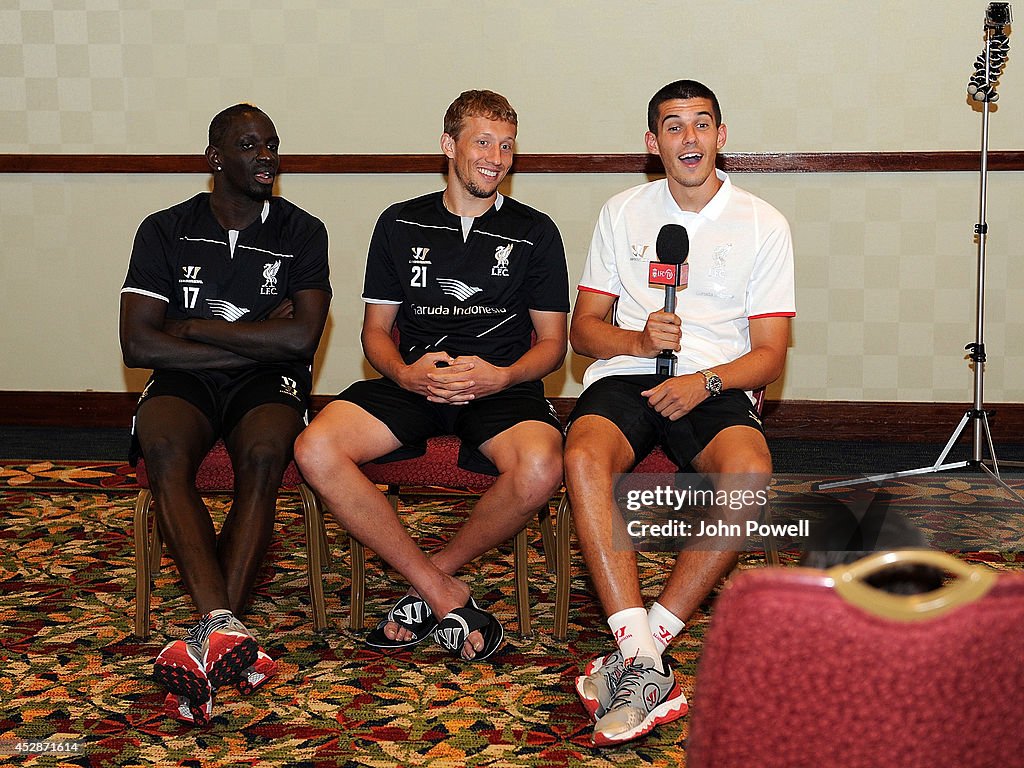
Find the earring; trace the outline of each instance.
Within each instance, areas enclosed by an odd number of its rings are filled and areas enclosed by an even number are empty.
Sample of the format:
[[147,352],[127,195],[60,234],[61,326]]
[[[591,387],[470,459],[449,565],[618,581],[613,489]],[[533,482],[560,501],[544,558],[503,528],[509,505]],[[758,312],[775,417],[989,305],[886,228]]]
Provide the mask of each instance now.
[[222,169],[222,167],[220,166],[216,166],[216,171],[221,171]]

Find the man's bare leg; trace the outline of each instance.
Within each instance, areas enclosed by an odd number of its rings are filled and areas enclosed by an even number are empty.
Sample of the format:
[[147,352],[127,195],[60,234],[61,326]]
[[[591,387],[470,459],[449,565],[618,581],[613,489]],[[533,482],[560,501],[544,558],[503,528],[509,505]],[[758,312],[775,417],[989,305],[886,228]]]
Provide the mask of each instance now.
[[[756,491],[766,489],[771,481],[772,466],[770,453],[762,433],[750,427],[734,426],[721,431],[692,462],[699,472],[715,476],[718,481],[716,491]],[[732,571],[738,561],[739,551],[723,543],[722,549],[710,551],[686,550],[680,553],[658,599],[661,604],[681,620],[686,622],[720,581]],[[729,516],[729,510],[720,510],[720,516],[726,520]]]
[[617,426],[601,416],[586,415],[573,422],[567,437],[565,449],[566,484],[572,506],[573,520],[586,565],[606,616],[610,616],[624,609],[643,606],[639,583],[635,551],[623,543],[630,542],[624,521],[615,502],[614,491],[615,475],[628,471],[634,461],[632,448]]
[[[305,479],[319,494],[327,507],[347,532],[375,552],[399,572],[426,601],[435,616],[443,616],[467,603],[470,592],[467,585],[436,567],[411,538],[385,497],[358,468],[361,464],[384,455],[400,447],[400,442],[382,422],[352,403],[340,400],[330,403],[299,436],[295,444],[295,457]],[[472,632],[466,644],[467,657],[483,648],[484,642],[479,632]]]
[[[562,482],[562,453],[561,436],[552,426],[542,422],[526,421],[511,427],[483,444],[479,449],[498,469],[499,475],[495,482],[480,498],[463,525],[447,544],[429,558],[441,572],[453,576],[466,564],[510,539],[526,526],[539,508],[549,501]],[[386,635],[401,641],[409,640],[413,633],[396,624],[390,622],[385,628]]]
[[194,485],[197,470],[214,441],[213,429],[204,414],[185,400],[169,396],[158,396],[145,401],[139,408],[136,419],[136,432],[145,461],[155,503],[155,512],[162,536],[177,566],[180,576],[200,615],[204,615],[216,609],[229,607],[230,601],[217,557],[216,533],[210,515]]
[[226,440],[235,475],[234,498],[218,539],[218,557],[232,611],[238,617],[244,612],[273,535],[276,513],[277,498],[283,474],[291,458],[294,441],[304,425],[299,413],[287,405],[270,403],[252,409],[236,425]]
[[551,425],[529,420],[513,426],[483,444],[479,449],[498,469],[499,475],[495,482],[480,498],[464,524],[446,545],[431,558],[436,566],[444,572],[453,575],[466,564],[516,535],[530,520],[538,509],[549,501],[562,482],[562,455],[561,436]]

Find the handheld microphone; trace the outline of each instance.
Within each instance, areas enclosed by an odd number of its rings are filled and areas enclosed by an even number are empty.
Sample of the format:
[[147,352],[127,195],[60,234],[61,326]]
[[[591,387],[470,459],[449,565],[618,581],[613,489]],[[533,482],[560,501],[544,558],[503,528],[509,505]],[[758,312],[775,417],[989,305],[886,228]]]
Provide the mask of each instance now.
[[[661,285],[665,287],[665,297],[664,312],[674,313],[676,306],[676,287],[685,288],[688,282],[688,266],[686,262],[689,249],[689,240],[687,230],[680,224],[666,224],[660,229],[656,243],[656,256],[658,261],[649,263],[649,283],[653,285]],[[675,353],[671,350],[663,350],[657,357],[656,371],[658,375],[674,376],[676,364]]]

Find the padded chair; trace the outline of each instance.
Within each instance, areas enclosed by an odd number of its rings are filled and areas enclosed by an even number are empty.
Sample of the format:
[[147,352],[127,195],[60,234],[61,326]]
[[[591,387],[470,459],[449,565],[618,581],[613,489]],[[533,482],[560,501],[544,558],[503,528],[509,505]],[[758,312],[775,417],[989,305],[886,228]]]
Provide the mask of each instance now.
[[[994,572],[933,550],[881,552],[854,563],[825,571],[803,568],[764,568],[735,573],[717,600],[698,665],[686,760],[691,768],[842,766],[846,768],[1020,765],[1024,714],[1019,695],[1024,686],[1024,646],[1019,628],[1024,620],[1024,574]],[[866,578],[898,563],[934,566],[954,577],[938,590],[907,596],[891,594],[872,587]]]
[[[387,497],[397,514],[401,488],[431,486],[482,493],[492,486],[497,477],[461,469],[456,463],[461,442],[456,436],[441,436],[428,439],[425,454],[415,458],[385,463],[370,462],[360,467],[370,482],[387,487]],[[513,551],[518,620],[521,634],[528,637],[532,634],[531,616],[528,585],[528,541],[525,527],[513,539]],[[350,628],[355,631],[363,630],[365,595],[365,547],[350,535],[349,540],[351,570]],[[548,504],[538,510],[548,572],[555,573],[554,553],[556,548]],[[309,509],[307,540],[317,546],[326,547],[325,538],[309,535],[308,528],[323,530],[322,509],[318,505]],[[326,548],[319,552],[310,552],[311,580],[318,579],[320,565],[326,558]]]
[[[555,560],[556,568],[556,593],[554,623],[554,638],[561,640],[565,639],[567,635],[569,593],[571,578],[570,539],[571,506],[568,493],[564,493],[557,510],[555,526],[556,548]],[[640,460],[631,471],[632,473],[673,475],[680,472],[680,467],[657,445],[653,450]],[[766,539],[766,556],[771,565],[779,565],[779,556],[773,539]],[[755,392],[755,407],[758,413],[762,411],[764,399],[764,388]],[[765,514],[769,514],[766,507]]]
[[[159,571],[162,552],[162,540],[158,524],[153,511],[153,501],[145,460],[140,459],[136,468],[137,481],[141,489],[135,506],[134,523],[136,566],[136,600],[135,635],[143,640],[150,635],[150,601],[153,576]],[[307,571],[313,615],[314,628],[319,631],[326,627],[326,612],[321,573],[322,565],[319,558],[326,549],[325,536],[318,498],[305,483],[293,461],[286,469],[282,481],[282,488],[297,490],[302,500],[305,523],[307,550]],[[234,475],[230,458],[223,441],[218,440],[208,453],[199,468],[196,479],[196,489],[202,494],[221,494],[232,493],[234,489]]]

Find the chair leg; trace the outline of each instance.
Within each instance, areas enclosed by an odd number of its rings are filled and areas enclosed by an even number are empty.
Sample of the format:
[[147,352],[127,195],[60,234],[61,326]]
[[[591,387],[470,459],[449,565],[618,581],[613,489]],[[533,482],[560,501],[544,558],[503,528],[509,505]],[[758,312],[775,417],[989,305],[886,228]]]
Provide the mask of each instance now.
[[[322,559],[322,564],[325,568],[330,565],[332,561],[331,551],[326,530],[326,525],[322,524],[320,528],[320,544]],[[321,520],[324,521],[322,503],[319,507]]]
[[528,539],[526,528],[522,528],[514,537],[513,550],[518,619],[521,635],[528,638],[533,637],[529,596]]
[[349,539],[351,583],[350,594],[350,630],[355,631],[362,631],[364,619],[365,587],[365,549],[361,542],[349,535]]
[[[161,531],[158,519],[154,516],[152,527],[150,535],[150,578],[153,579],[160,571],[163,549],[162,531]],[[152,505],[150,511],[153,512]]]
[[556,551],[556,591],[553,633],[555,639],[564,640],[567,635],[570,584],[571,576],[570,550],[571,528],[571,506],[566,492],[559,503],[556,515],[555,529]]
[[554,575],[557,570],[556,562],[557,558],[554,530],[553,532],[550,505],[549,502],[538,510],[538,517],[540,525],[542,537],[542,543],[544,550],[546,569],[548,573]]
[[151,560],[149,526],[149,516],[152,504],[152,493],[147,489],[141,489],[135,506],[134,521],[135,555],[136,563],[136,591],[135,636],[141,639],[148,639],[150,632]]
[[309,588],[314,631],[321,632],[327,628],[326,608],[322,577],[324,556],[327,549],[326,543],[325,522],[323,516],[323,509],[316,494],[304,482],[297,487],[303,504],[307,563],[307,577]]
[[400,492],[400,487],[392,484],[388,486],[386,497],[396,515],[399,513]]
[[[768,534],[763,538],[766,561],[770,566],[780,566],[781,562],[778,547],[778,543],[774,535]],[[770,508],[770,504],[765,504],[762,515],[764,523],[770,526],[772,523],[772,516]]]

